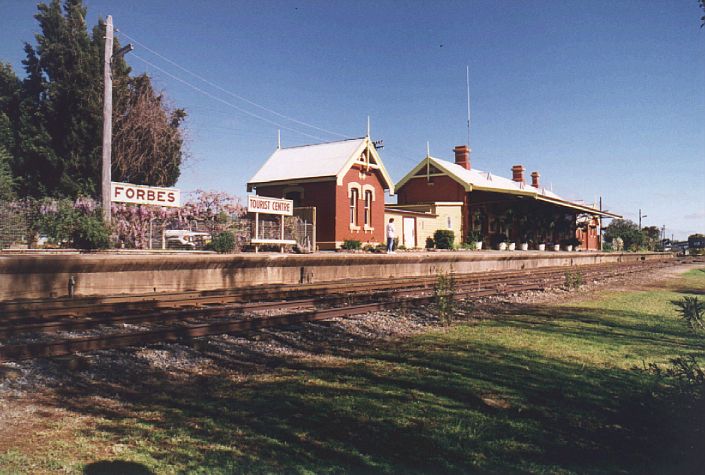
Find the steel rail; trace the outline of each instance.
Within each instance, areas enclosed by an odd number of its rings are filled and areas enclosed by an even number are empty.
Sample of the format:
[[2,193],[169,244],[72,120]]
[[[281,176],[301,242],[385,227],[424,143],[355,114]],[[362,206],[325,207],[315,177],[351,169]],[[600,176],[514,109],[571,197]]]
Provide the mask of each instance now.
[[[76,317],[88,315],[153,311],[161,309],[169,310],[187,307],[211,305],[222,305],[267,300],[281,300],[299,297],[328,296],[338,290],[342,293],[377,291],[388,289],[412,288],[421,286],[430,287],[435,283],[437,276],[422,276],[407,278],[387,279],[381,282],[360,281],[286,286],[277,285],[254,289],[250,288],[219,291],[174,293],[155,295],[109,297],[98,303],[94,298],[84,298],[73,300],[63,298],[29,302],[10,302],[0,305],[0,322],[9,323],[16,321],[28,322],[31,317],[36,321],[49,321],[53,318]],[[493,279],[499,281],[514,276],[534,276],[566,270],[568,268],[559,266],[546,268],[464,274],[452,274],[457,282],[462,282]],[[570,267],[583,270],[616,268],[632,265],[649,265],[645,263],[631,263],[627,264],[610,263]]]
[[[403,289],[408,295],[399,294],[395,298],[384,301],[323,309],[319,309],[276,316],[232,319],[221,321],[192,324],[153,330],[146,330],[117,334],[65,339],[51,342],[11,345],[0,347],[0,362],[40,357],[68,355],[78,352],[117,348],[126,346],[183,340],[222,333],[235,333],[282,325],[287,325],[353,315],[397,307],[401,305],[430,303],[436,298],[432,293],[419,295],[408,289]],[[522,276],[518,276],[513,279],[506,279],[504,283],[497,283],[494,288],[471,288],[475,283],[462,286],[455,291],[455,298],[478,297],[510,293],[529,290],[543,290],[561,282],[560,275],[565,274],[566,269],[554,270],[553,275],[545,273],[537,278],[537,282],[527,283],[521,280]],[[595,271],[590,274],[599,275],[604,277],[648,270],[655,266],[625,265],[611,273]],[[211,312],[206,317],[213,316],[232,317],[229,313],[236,308],[242,310],[243,304],[205,309],[195,309],[196,312]],[[302,301],[268,302],[258,304],[250,304],[251,308],[277,307],[302,305]],[[182,317],[194,317],[194,308],[173,312],[175,318]],[[163,318],[163,314],[156,313],[148,316],[156,321]],[[80,329],[81,321],[77,323],[72,329]],[[307,303],[315,303],[315,299],[308,299]],[[97,322],[83,322],[87,325]]]
[[[41,333],[51,333],[70,330],[83,330],[106,324],[134,324],[156,322],[181,318],[223,317],[232,316],[233,312],[250,311],[254,312],[272,308],[286,308],[309,307],[324,304],[333,304],[347,301],[352,296],[348,294],[334,294],[330,296],[286,301],[276,301],[219,305],[214,307],[191,305],[187,308],[154,311],[145,313],[121,315],[117,314],[100,315],[77,318],[34,321],[30,319],[24,319],[17,323],[10,322],[0,327],[0,339],[32,332]],[[464,289],[477,285],[478,291],[481,286],[486,287],[494,283],[501,285],[513,284],[514,282],[523,283],[527,280],[535,280],[558,274],[558,271],[531,274],[517,273],[511,276],[460,280],[455,283]],[[421,286],[380,291],[376,286],[369,289],[375,291],[367,297],[377,297],[388,298],[408,294],[412,296],[428,286]],[[587,277],[597,272],[604,272],[592,269],[582,273]],[[626,266],[618,271],[624,273]],[[645,269],[640,265],[639,270]],[[354,297],[360,299],[359,295]]]

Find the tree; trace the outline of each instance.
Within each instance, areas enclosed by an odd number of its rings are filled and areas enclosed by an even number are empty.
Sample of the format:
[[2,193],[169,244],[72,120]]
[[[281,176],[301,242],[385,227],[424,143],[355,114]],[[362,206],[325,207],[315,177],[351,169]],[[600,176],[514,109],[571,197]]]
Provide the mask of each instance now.
[[113,160],[113,173],[120,181],[158,186],[174,186],[180,174],[180,166],[183,160],[183,134],[180,128],[186,115],[185,110],[171,108],[163,93],[155,93],[148,75],[141,75],[130,79],[126,87],[119,96],[118,107],[114,123]]
[[[704,12],[705,10],[705,0],[699,0],[700,5],[703,10]],[[701,29],[704,25],[705,27],[705,16],[704,14],[701,18]]]
[[629,250],[636,250],[643,244],[644,238],[644,234],[639,230],[638,225],[630,220],[615,219],[611,224],[604,228],[604,236],[607,241],[612,241],[617,237],[621,238],[624,244],[624,249]]
[[[47,4],[40,2],[36,16],[40,32],[35,36],[36,46],[25,43],[25,78],[21,83],[12,114],[7,114],[12,130],[13,144],[7,147],[12,156],[12,168],[17,179],[19,191],[24,195],[61,197],[96,196],[100,195],[102,141],[103,69],[105,26],[100,20],[89,35],[85,21],[86,11],[82,0],[63,0],[53,0]],[[114,142],[129,153],[146,148],[151,150],[149,159],[131,161],[123,156],[122,165],[115,167],[115,181],[125,181],[134,177],[137,183],[173,185],[178,178],[182,157],[183,135],[181,127],[185,112],[167,107],[162,94],[155,94],[148,77],[129,78],[130,69],[122,58],[113,59],[112,70],[115,100],[114,120],[125,119],[114,131]],[[153,121],[138,134],[133,131],[146,114],[140,115],[135,112],[133,104],[148,104],[140,110],[150,110],[151,117],[161,117],[161,122]],[[12,83],[11,76],[4,67],[0,72],[0,113],[2,113],[3,85]],[[0,114],[0,134],[6,120]],[[162,155],[154,155],[157,147]],[[133,144],[133,148],[125,147],[126,143]]]
[[642,233],[644,236],[644,242],[649,250],[655,250],[659,242],[661,235],[661,229],[656,226],[650,226],[642,228]]
[[15,199],[15,194],[14,189],[15,185],[13,176],[10,169],[10,155],[4,145],[0,143],[0,201],[9,201]]

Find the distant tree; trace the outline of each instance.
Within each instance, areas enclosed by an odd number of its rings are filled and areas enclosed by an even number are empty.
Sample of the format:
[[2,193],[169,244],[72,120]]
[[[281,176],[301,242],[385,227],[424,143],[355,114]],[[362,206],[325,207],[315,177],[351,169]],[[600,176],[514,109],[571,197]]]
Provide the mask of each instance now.
[[656,226],[650,226],[642,228],[642,233],[644,236],[644,243],[649,250],[655,250],[659,242],[661,235],[661,229]]
[[[705,0],[699,0],[700,5],[703,10],[704,12],[705,10]],[[701,29],[704,25],[705,27],[705,16],[704,14],[701,18]]]
[[621,238],[624,244],[624,249],[629,250],[636,250],[644,243],[644,234],[639,229],[638,225],[630,220],[615,219],[611,224],[604,228],[604,236],[606,240],[611,242],[616,238]]

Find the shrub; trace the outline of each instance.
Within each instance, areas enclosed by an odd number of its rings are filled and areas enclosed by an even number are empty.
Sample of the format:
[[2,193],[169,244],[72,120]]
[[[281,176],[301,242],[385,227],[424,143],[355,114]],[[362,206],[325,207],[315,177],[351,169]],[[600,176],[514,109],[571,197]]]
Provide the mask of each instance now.
[[429,236],[429,237],[426,238],[426,241],[425,245],[426,249],[431,249],[435,247],[435,243],[433,238]]
[[678,307],[678,311],[685,322],[691,330],[705,330],[705,302],[701,302],[697,297],[693,297],[685,296],[682,300],[673,302]]
[[232,232],[228,231],[223,231],[225,232],[218,233],[213,239],[210,244],[210,247],[215,251],[219,253],[229,253],[233,252],[236,246],[236,240],[235,236]]
[[612,246],[615,251],[623,251],[624,249],[624,242],[622,238],[618,237],[617,237],[612,240]]
[[348,250],[359,250],[363,247],[361,241],[357,240],[345,240],[341,246],[341,249]]
[[454,241],[454,231],[450,230],[436,230],[434,234],[434,241],[438,249],[452,249]]
[[50,242],[54,244],[88,250],[93,249],[104,249],[110,246],[110,230],[103,221],[101,211],[92,200],[85,198],[79,198],[74,202],[67,200],[45,200],[40,207],[40,212],[38,225],[40,232],[48,236]]
[[107,249],[110,245],[110,231],[100,216],[93,216],[79,215],[76,220],[70,233],[70,240],[74,248],[87,250],[98,249]]
[[577,289],[582,286],[584,281],[582,272],[578,271],[571,272],[570,270],[565,273],[565,284],[564,284],[567,289]]

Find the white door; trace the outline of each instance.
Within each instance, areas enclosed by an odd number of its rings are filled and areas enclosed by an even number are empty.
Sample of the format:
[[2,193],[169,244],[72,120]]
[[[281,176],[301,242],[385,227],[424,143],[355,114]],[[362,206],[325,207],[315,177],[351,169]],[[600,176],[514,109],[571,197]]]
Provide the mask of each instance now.
[[415,239],[416,232],[415,229],[415,218],[403,217],[403,245],[407,248],[413,248],[416,246]]

